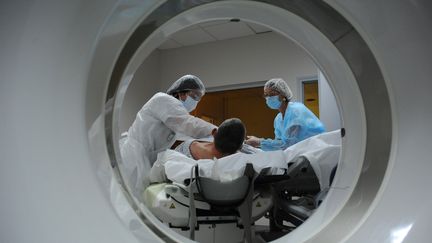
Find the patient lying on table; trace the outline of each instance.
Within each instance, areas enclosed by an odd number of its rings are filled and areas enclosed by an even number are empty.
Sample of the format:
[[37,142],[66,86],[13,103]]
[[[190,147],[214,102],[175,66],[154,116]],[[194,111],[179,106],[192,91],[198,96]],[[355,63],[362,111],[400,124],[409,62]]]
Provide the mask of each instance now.
[[[182,163],[195,164],[197,159],[198,161],[206,160],[217,159],[236,153],[242,146],[246,132],[245,128],[241,120],[237,118],[232,118],[226,120],[220,124],[220,126],[212,132],[213,142],[208,142],[191,139],[185,141],[176,147],[175,151],[171,150],[168,150],[159,154],[157,160],[151,169],[149,178],[151,183],[158,182],[162,182],[166,181],[165,170],[164,164],[168,161],[176,161],[181,164]],[[181,171],[186,172],[183,167]]]
[[176,151],[169,150],[159,153],[158,158],[151,170],[150,179],[153,182],[161,182],[169,180],[181,183],[186,179],[190,178],[190,172],[192,167],[198,162],[201,176],[227,181],[240,177],[243,173],[246,163],[252,163],[255,170],[258,174],[263,168],[273,168],[275,173],[279,171],[287,168],[287,163],[301,156],[305,156],[310,162],[320,182],[321,188],[328,188],[328,178],[332,169],[338,164],[341,141],[340,129],[335,131],[321,134],[305,140],[282,151],[261,152],[253,154],[236,153],[219,159],[203,159],[195,160]]
[[214,142],[204,142],[191,139],[192,140],[187,140],[175,148],[175,151],[182,153],[188,157],[196,160],[201,159],[208,159],[219,158],[236,153],[241,147],[243,143],[246,133],[245,128],[241,120],[237,118],[228,119],[221,123],[218,129],[213,130],[212,134],[214,138]]

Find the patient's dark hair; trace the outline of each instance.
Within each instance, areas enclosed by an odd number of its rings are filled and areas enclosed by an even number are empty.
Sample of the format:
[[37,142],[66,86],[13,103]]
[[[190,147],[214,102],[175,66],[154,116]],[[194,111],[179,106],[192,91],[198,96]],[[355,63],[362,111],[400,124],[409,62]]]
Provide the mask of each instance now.
[[222,153],[227,154],[232,154],[238,151],[241,147],[244,141],[245,135],[246,133],[245,128],[241,120],[237,118],[228,119],[221,123],[214,138],[214,143],[217,150]]

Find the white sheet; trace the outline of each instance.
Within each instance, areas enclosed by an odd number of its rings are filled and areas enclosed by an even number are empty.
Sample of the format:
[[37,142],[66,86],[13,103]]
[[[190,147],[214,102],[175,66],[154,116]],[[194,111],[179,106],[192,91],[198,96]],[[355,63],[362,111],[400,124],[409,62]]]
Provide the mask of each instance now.
[[329,187],[330,174],[333,168],[338,164],[340,155],[341,145],[341,134],[339,129],[334,131],[320,134],[307,139],[300,142],[287,148],[284,152],[286,156],[287,161],[292,161],[296,158],[300,156],[305,156],[310,162],[320,182],[321,189]]
[[329,184],[329,178],[332,168],[338,163],[341,144],[340,130],[335,131],[321,134],[310,138],[296,144],[288,148],[284,151],[278,151],[262,152],[254,154],[248,154],[238,153],[216,160],[203,159],[201,160],[194,160],[184,155],[173,150],[167,150],[158,154],[157,160],[151,169],[150,178],[151,182],[158,182],[165,181],[167,178],[175,182],[183,183],[185,179],[190,178],[191,168],[198,162],[200,170],[200,176],[212,178],[222,181],[228,181],[242,176],[246,163],[252,163],[256,172],[260,172],[264,168],[270,167],[273,168],[286,168],[288,162],[292,161],[300,156],[304,156],[309,159],[320,182],[321,188],[326,188]]

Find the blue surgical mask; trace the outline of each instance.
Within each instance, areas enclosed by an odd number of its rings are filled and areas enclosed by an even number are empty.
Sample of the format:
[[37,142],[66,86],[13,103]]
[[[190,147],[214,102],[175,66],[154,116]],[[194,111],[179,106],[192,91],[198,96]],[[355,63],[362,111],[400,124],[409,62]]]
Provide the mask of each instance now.
[[196,107],[198,103],[199,102],[193,99],[189,96],[188,95],[185,101],[181,101],[188,112],[189,112],[193,111]]
[[279,109],[279,106],[280,108],[282,102],[279,100],[279,96],[277,95],[275,96],[266,97],[266,103],[269,108],[274,109]]

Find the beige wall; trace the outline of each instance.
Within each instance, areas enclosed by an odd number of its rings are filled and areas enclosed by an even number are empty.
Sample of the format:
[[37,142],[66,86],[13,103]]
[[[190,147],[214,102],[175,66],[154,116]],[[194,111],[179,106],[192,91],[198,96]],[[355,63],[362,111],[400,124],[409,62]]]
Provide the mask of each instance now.
[[127,130],[135,119],[136,115],[139,110],[146,102],[150,98],[160,89],[160,53],[157,49],[153,52],[149,56],[138,69],[133,78],[125,94],[123,103],[122,108],[120,112],[120,117],[119,124],[121,133]]
[[[194,74],[200,77],[208,88],[212,88],[227,85],[239,85],[254,82],[267,80],[273,77],[282,77],[289,83],[296,99],[300,91],[298,79],[302,77],[318,76],[318,68],[301,48],[287,39],[275,33],[271,32],[252,36],[202,44],[180,48],[164,50],[155,50],[140,67],[134,77],[127,91],[121,112],[120,125],[120,132],[126,131],[134,120],[137,112],[153,94],[159,91],[165,91],[176,79],[185,74]],[[327,109],[337,109],[333,97],[326,97],[332,95],[329,88],[324,92],[320,93],[320,108],[323,112]],[[340,121],[338,116],[323,116],[330,121],[323,122],[333,124],[329,127],[337,127]],[[329,98],[332,102],[327,105]]]
[[175,79],[184,74],[190,73],[199,76],[205,83],[206,87],[214,87],[267,80],[273,77],[282,77],[287,81],[292,88],[294,93],[297,94],[297,78],[305,76],[317,75],[317,67],[300,47],[287,39],[273,32],[270,32],[252,36],[202,44],[188,47],[165,50],[161,52],[161,74],[162,88],[166,89]]

